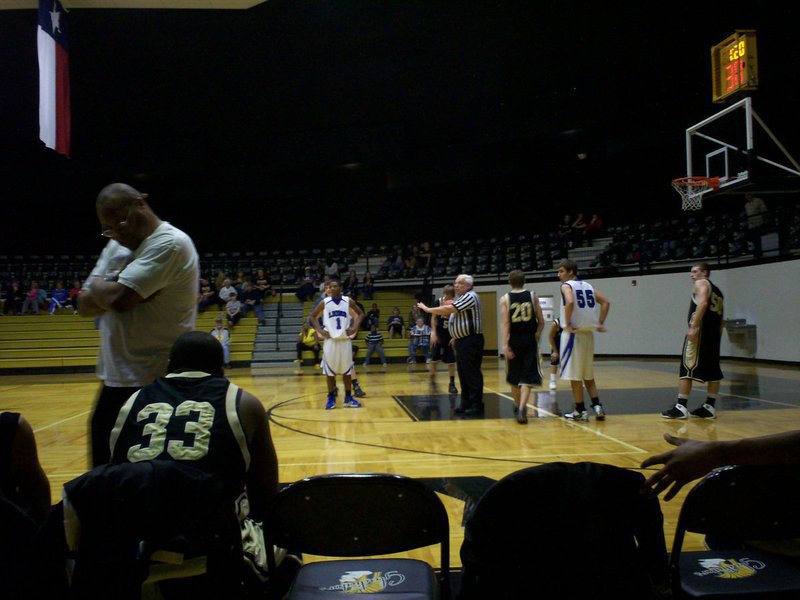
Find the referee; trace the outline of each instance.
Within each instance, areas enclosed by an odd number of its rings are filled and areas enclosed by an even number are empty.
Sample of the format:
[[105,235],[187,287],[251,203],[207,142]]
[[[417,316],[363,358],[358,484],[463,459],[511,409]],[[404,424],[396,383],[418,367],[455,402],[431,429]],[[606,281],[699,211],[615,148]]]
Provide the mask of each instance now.
[[444,316],[449,315],[449,330],[454,341],[456,353],[456,364],[461,387],[461,404],[454,412],[460,415],[482,415],[484,411],[483,396],[483,378],[481,367],[484,344],[484,337],[482,333],[482,312],[479,296],[473,289],[474,279],[471,275],[461,274],[454,281],[456,297],[452,304],[436,307],[429,307],[422,303],[418,303],[418,307],[427,313]]

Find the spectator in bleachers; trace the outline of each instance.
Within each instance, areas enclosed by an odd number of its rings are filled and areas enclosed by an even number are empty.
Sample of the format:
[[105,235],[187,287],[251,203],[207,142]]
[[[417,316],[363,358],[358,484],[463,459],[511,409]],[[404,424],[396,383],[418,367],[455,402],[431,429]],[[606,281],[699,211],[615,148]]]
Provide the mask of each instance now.
[[309,326],[308,321],[305,321],[302,326],[301,331],[298,335],[299,340],[296,346],[297,354],[297,358],[295,362],[302,363],[302,352],[309,350],[314,353],[314,360],[317,365],[320,362],[319,357],[321,347],[315,330]]
[[69,297],[69,302],[73,307],[75,313],[77,313],[78,299],[82,291],[81,286],[81,281],[77,279],[73,283],[73,287],[69,290],[68,299]]
[[417,306],[415,302],[412,306],[409,312],[408,316],[408,320],[409,326],[413,328],[414,325],[420,317],[425,321],[425,313]]
[[229,295],[225,308],[228,323],[231,328],[235,327],[241,318],[242,316],[242,305],[237,297],[237,293],[233,290]]
[[388,263],[388,268],[391,273],[398,275],[402,273],[405,268],[405,262],[401,248],[397,248],[394,255],[391,259],[387,259]]
[[243,318],[247,316],[248,311],[252,310],[258,318],[259,325],[265,325],[265,317],[262,305],[261,306],[262,296],[261,291],[246,278],[241,287],[241,294],[242,314]]
[[430,344],[431,330],[430,326],[426,325],[423,317],[419,317],[415,322],[415,326],[411,327],[409,331],[408,359],[408,363],[413,364],[416,360],[416,355],[418,348],[423,350],[426,363],[430,361]]
[[50,295],[50,300],[48,308],[49,314],[54,314],[55,310],[70,307],[69,300],[69,292],[65,289],[61,280],[58,280],[55,285],[55,290],[54,288]]
[[587,226],[583,212],[579,212],[574,221],[570,224],[569,243],[569,247],[573,247],[579,245],[583,239],[583,234],[586,227]]
[[25,295],[25,299],[22,306],[21,314],[24,314],[30,310],[33,314],[39,314],[40,308],[43,304],[40,298],[40,290],[38,282],[34,280],[31,282],[31,286],[29,290]]
[[592,244],[593,239],[602,235],[604,226],[603,221],[597,213],[593,213],[591,219],[584,229],[583,232],[583,237],[588,247]]
[[560,243],[562,247],[567,247],[569,242],[571,231],[571,225],[573,221],[570,214],[566,213],[563,217],[562,221],[557,227],[557,234],[558,234]]
[[214,283],[215,290],[221,290],[224,285],[225,280],[229,278],[227,274],[224,270],[219,270],[215,278]]
[[257,288],[261,291],[262,296],[262,300],[267,298],[269,296],[275,296],[276,293],[272,286],[272,283],[269,277],[266,273],[264,269],[258,269],[255,278],[256,279],[255,284]]
[[225,368],[230,368],[230,333],[228,329],[224,327],[224,319],[222,315],[218,315],[215,320],[215,326],[210,333],[222,345]]
[[428,268],[431,264],[432,252],[430,243],[428,241],[424,241],[420,246],[419,254],[417,260],[417,264],[418,268]]
[[328,276],[329,281],[331,279],[338,278],[339,274],[339,268],[338,263],[334,260],[329,258],[323,272],[323,275]]
[[406,269],[416,269],[419,265],[419,248],[415,245],[413,245],[410,253],[404,260],[404,264]]
[[366,271],[363,278],[361,287],[362,291],[362,298],[365,300],[372,300],[374,291],[374,280],[372,275],[370,271]]
[[198,312],[204,312],[209,305],[215,303],[216,299],[216,293],[211,283],[207,277],[201,275],[199,279]]
[[401,339],[404,338],[404,322],[402,316],[401,317],[399,307],[395,306],[390,316],[387,321],[387,331],[390,338],[396,338],[398,333]]
[[316,291],[314,283],[314,277],[311,266],[306,266],[304,270],[304,275],[301,284],[296,293],[296,295],[301,302],[305,302],[314,298]]
[[8,284],[5,289],[5,300],[3,308],[3,313],[7,315],[9,314],[14,315],[20,314],[25,300],[25,295],[22,287],[19,281],[15,279]]
[[237,292],[236,288],[232,284],[231,280],[227,278],[223,279],[223,284],[221,288],[218,288],[217,294],[218,298],[217,302],[219,307],[220,308],[224,307],[230,299],[231,294]]
[[372,354],[377,350],[383,366],[387,366],[387,362],[383,348],[384,340],[383,336],[378,330],[378,325],[374,322],[370,327],[370,332],[366,337],[367,350],[365,358],[363,362],[364,367],[368,366]]
[[242,290],[242,286],[246,280],[246,277],[243,270],[238,270],[236,274],[235,278],[232,279],[232,284],[236,289],[238,294],[241,295]]
[[371,309],[367,312],[364,321],[365,325],[366,323],[365,329],[369,330],[374,325],[379,326],[380,322],[380,310],[377,303],[373,303]]
[[359,283],[357,275],[354,269],[350,269],[348,276],[343,282],[342,286],[344,291],[342,292],[346,295],[354,298],[358,297],[358,293]]

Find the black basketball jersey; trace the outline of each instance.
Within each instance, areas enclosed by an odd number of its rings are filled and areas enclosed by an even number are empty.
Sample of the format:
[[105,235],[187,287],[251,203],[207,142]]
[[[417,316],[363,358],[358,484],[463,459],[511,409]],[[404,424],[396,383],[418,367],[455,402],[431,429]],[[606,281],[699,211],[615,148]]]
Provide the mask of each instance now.
[[198,372],[169,374],[144,387],[130,398],[121,409],[110,438],[112,463],[137,462],[148,460],[190,461],[193,466],[207,473],[214,474],[238,489],[243,489],[250,459],[245,436],[238,417],[238,406],[242,390],[224,378]]
[[[447,315],[438,315],[436,322],[436,332],[438,336],[445,334],[449,334],[449,320]],[[443,306],[444,297],[440,297],[437,302],[437,306]]]
[[[703,317],[702,326],[703,331],[716,332],[720,331],[721,326],[724,315],[724,296],[718,287],[713,284],[710,280],[705,280],[709,283],[710,289],[708,300],[708,307]],[[688,323],[691,325],[697,309],[697,304],[694,295],[692,295],[689,308],[688,317]]]
[[508,304],[509,332],[511,336],[535,336],[537,325],[533,294],[529,290],[524,290],[520,292],[508,292]]

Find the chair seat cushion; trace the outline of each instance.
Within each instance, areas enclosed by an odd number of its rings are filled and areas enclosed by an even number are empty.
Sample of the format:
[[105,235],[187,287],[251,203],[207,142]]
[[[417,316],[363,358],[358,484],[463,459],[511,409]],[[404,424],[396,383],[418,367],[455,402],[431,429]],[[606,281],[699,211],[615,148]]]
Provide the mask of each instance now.
[[797,597],[800,592],[800,563],[784,557],[750,549],[739,549],[681,553],[679,563],[682,592],[689,597],[707,598],[748,596],[761,598],[771,594]]
[[325,598],[343,594],[357,594],[359,598],[385,598],[395,600],[422,600],[436,598],[436,585],[433,571],[429,564],[417,560],[405,559],[360,559],[318,562],[305,565],[298,573],[289,595],[289,600],[299,600]]

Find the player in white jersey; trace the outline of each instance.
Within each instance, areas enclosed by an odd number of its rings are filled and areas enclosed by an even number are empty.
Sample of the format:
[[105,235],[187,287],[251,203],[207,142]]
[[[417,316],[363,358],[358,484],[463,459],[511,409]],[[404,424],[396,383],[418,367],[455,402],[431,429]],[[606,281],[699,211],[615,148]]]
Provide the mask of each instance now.
[[588,414],[583,399],[583,388],[585,384],[597,420],[605,420],[605,412],[599,401],[598,394],[593,372],[593,356],[594,350],[593,331],[606,332],[604,324],[610,305],[607,299],[588,283],[577,278],[577,263],[570,259],[564,259],[559,262],[558,277],[561,283],[561,294],[562,298],[560,320],[563,328],[560,347],[560,378],[570,381],[575,402],[575,410],[564,415],[569,420],[588,421]]
[[[342,375],[345,389],[344,407],[361,408],[361,403],[354,399],[351,394],[353,369],[352,340],[357,334],[363,313],[355,302],[351,302],[349,297],[342,295],[339,280],[331,280],[328,287],[329,296],[319,303],[310,316],[311,323],[320,338],[324,340],[323,349],[322,369],[327,378],[328,398],[325,409],[333,409],[336,405],[336,375]],[[322,314],[322,326],[319,318]]]

